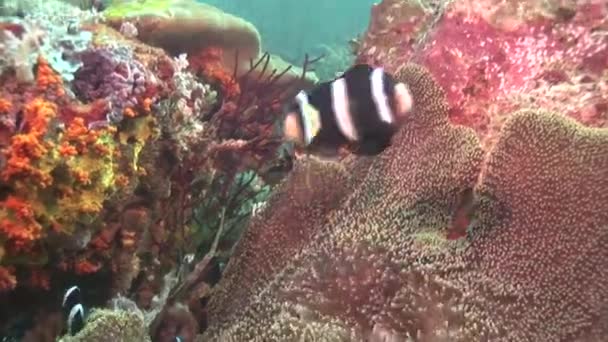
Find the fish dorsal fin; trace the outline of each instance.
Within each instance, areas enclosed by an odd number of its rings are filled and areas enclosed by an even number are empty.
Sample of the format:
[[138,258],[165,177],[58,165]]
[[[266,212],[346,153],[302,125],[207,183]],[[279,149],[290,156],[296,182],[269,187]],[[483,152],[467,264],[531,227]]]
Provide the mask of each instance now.
[[347,86],[345,78],[340,78],[332,82],[331,87],[332,107],[335,117],[336,124],[343,135],[350,141],[358,141],[358,133],[353,121],[352,113],[351,113]]
[[314,107],[309,103],[307,94],[303,90],[296,96],[296,100],[298,103],[300,108],[304,139],[306,145],[310,144],[313,139],[318,133],[321,127],[320,112]]
[[384,88],[384,79],[385,75],[382,68],[375,68],[372,72],[370,76],[371,88],[371,95],[376,107],[376,109],[381,120],[389,124],[393,123],[394,117],[391,109],[389,105],[388,97],[386,95]]

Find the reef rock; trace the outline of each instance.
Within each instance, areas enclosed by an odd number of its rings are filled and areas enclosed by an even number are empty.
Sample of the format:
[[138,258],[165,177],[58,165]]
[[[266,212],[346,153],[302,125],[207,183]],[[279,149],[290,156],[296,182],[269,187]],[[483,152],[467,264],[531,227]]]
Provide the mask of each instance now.
[[[254,25],[243,19],[224,12],[213,6],[192,0],[174,0],[168,1],[148,0],[146,1],[117,3],[109,7],[104,13],[110,24],[117,28],[126,22],[133,24],[137,29],[139,39],[148,44],[162,48],[175,56],[185,52],[190,56],[195,56],[210,48],[218,48],[222,50],[222,65],[229,70],[237,69],[237,77],[249,72],[250,66],[250,61],[260,58],[262,51],[262,46],[260,34]],[[301,68],[293,67],[279,80],[280,84],[286,84],[299,78],[302,72]],[[282,71],[289,65],[278,56],[272,56],[268,69]],[[310,72],[305,79],[305,85],[317,81],[316,76]],[[263,73],[261,64],[252,76],[254,80],[256,73]]]

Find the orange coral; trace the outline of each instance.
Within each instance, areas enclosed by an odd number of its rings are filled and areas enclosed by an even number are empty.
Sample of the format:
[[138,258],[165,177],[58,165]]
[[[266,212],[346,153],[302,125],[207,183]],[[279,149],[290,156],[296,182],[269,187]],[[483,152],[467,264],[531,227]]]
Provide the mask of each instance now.
[[39,56],[37,61],[38,65],[37,70],[37,77],[36,81],[39,88],[45,90],[50,88],[54,88],[56,95],[61,96],[65,95],[65,91],[63,88],[63,83],[61,78],[52,68],[46,60],[41,56]]
[[6,166],[1,175],[1,178],[6,181],[14,177],[31,177],[36,180],[41,187],[47,187],[52,181],[51,176],[32,166],[32,161],[40,158],[48,152],[48,148],[52,145],[43,139],[50,121],[55,117],[57,108],[53,103],[38,98],[24,106],[24,119],[27,128],[25,133],[14,135],[11,140],[11,145],[6,152],[7,158]]
[[143,106],[142,104],[143,109],[147,112],[151,112],[152,111],[152,107],[153,101],[151,98],[145,98],[143,101]]
[[6,99],[0,98],[0,113],[5,113],[11,110],[12,108],[12,103]]
[[4,218],[0,223],[0,231],[9,239],[10,247],[16,251],[20,251],[27,250],[32,244],[32,242],[40,238],[42,233],[42,228],[35,218],[33,210],[30,204],[20,198],[13,196],[9,196],[6,200],[2,201],[0,206],[8,210],[12,215],[14,219],[8,218]]
[[12,269],[0,266],[0,292],[7,291],[9,291],[15,288],[17,283],[16,277],[14,276],[13,271]]
[[124,116],[130,118],[132,118],[136,116],[137,115],[135,111],[132,108],[128,107],[124,109]]
[[78,152],[75,147],[64,141],[60,146],[59,149],[59,153],[63,156],[65,157],[74,156],[78,154]]
[[83,170],[74,170],[73,173],[77,181],[85,185],[90,185],[91,183],[91,181],[90,176],[88,172]]
[[64,144],[74,147],[79,154],[87,153],[88,146],[95,144],[98,139],[100,135],[100,131],[89,130],[85,124],[84,118],[80,117],[75,117],[68,126],[65,133],[64,140]]
[[129,183],[129,179],[127,176],[123,175],[118,175],[115,180],[115,184],[120,187],[124,187],[128,185]]

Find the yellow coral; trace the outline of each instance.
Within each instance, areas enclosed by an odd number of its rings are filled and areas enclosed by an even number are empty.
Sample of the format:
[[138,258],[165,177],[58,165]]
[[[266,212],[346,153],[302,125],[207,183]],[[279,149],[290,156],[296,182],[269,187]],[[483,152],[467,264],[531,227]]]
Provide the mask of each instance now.
[[57,229],[67,232],[72,231],[75,224],[79,222],[88,223],[94,214],[100,211],[104,201],[114,188],[115,169],[117,165],[113,152],[117,149],[112,130],[88,130],[83,119],[79,117],[72,120],[62,134],[47,130],[57,113],[57,105],[42,99],[36,99],[24,106],[24,115],[25,129],[23,133],[13,136],[11,146],[6,150],[7,162],[1,176],[11,187],[12,193],[2,204],[0,211],[0,243],[8,247],[8,252],[13,254],[25,251],[43,237],[46,229]]

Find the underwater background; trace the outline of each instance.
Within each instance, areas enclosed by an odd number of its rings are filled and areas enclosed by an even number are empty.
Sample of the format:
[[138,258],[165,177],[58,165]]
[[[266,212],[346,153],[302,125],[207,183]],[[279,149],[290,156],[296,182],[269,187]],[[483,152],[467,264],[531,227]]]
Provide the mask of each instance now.
[[351,55],[346,43],[364,32],[368,26],[370,9],[374,1],[370,0],[362,0],[347,2],[314,0],[310,1],[299,1],[287,3],[279,0],[268,0],[255,2],[238,0],[207,0],[202,2],[216,6],[228,12],[244,18],[251,22],[257,27],[264,39],[264,48],[278,54],[292,63],[302,62],[305,53],[316,55],[323,53],[330,54],[327,50],[335,50],[335,53],[342,53],[346,59]]
[[[0,342],[69,342],[404,341],[605,341],[608,334],[608,0],[384,0],[380,1],[176,0],[0,0]],[[362,153],[360,139],[333,141],[336,155],[329,159],[301,141],[316,126],[314,118],[378,118],[382,100],[389,110],[389,125],[357,127],[388,143],[372,153]],[[328,126],[334,137],[346,137],[339,127]],[[347,96],[331,93],[346,84]],[[315,101],[302,103],[302,93]]]

